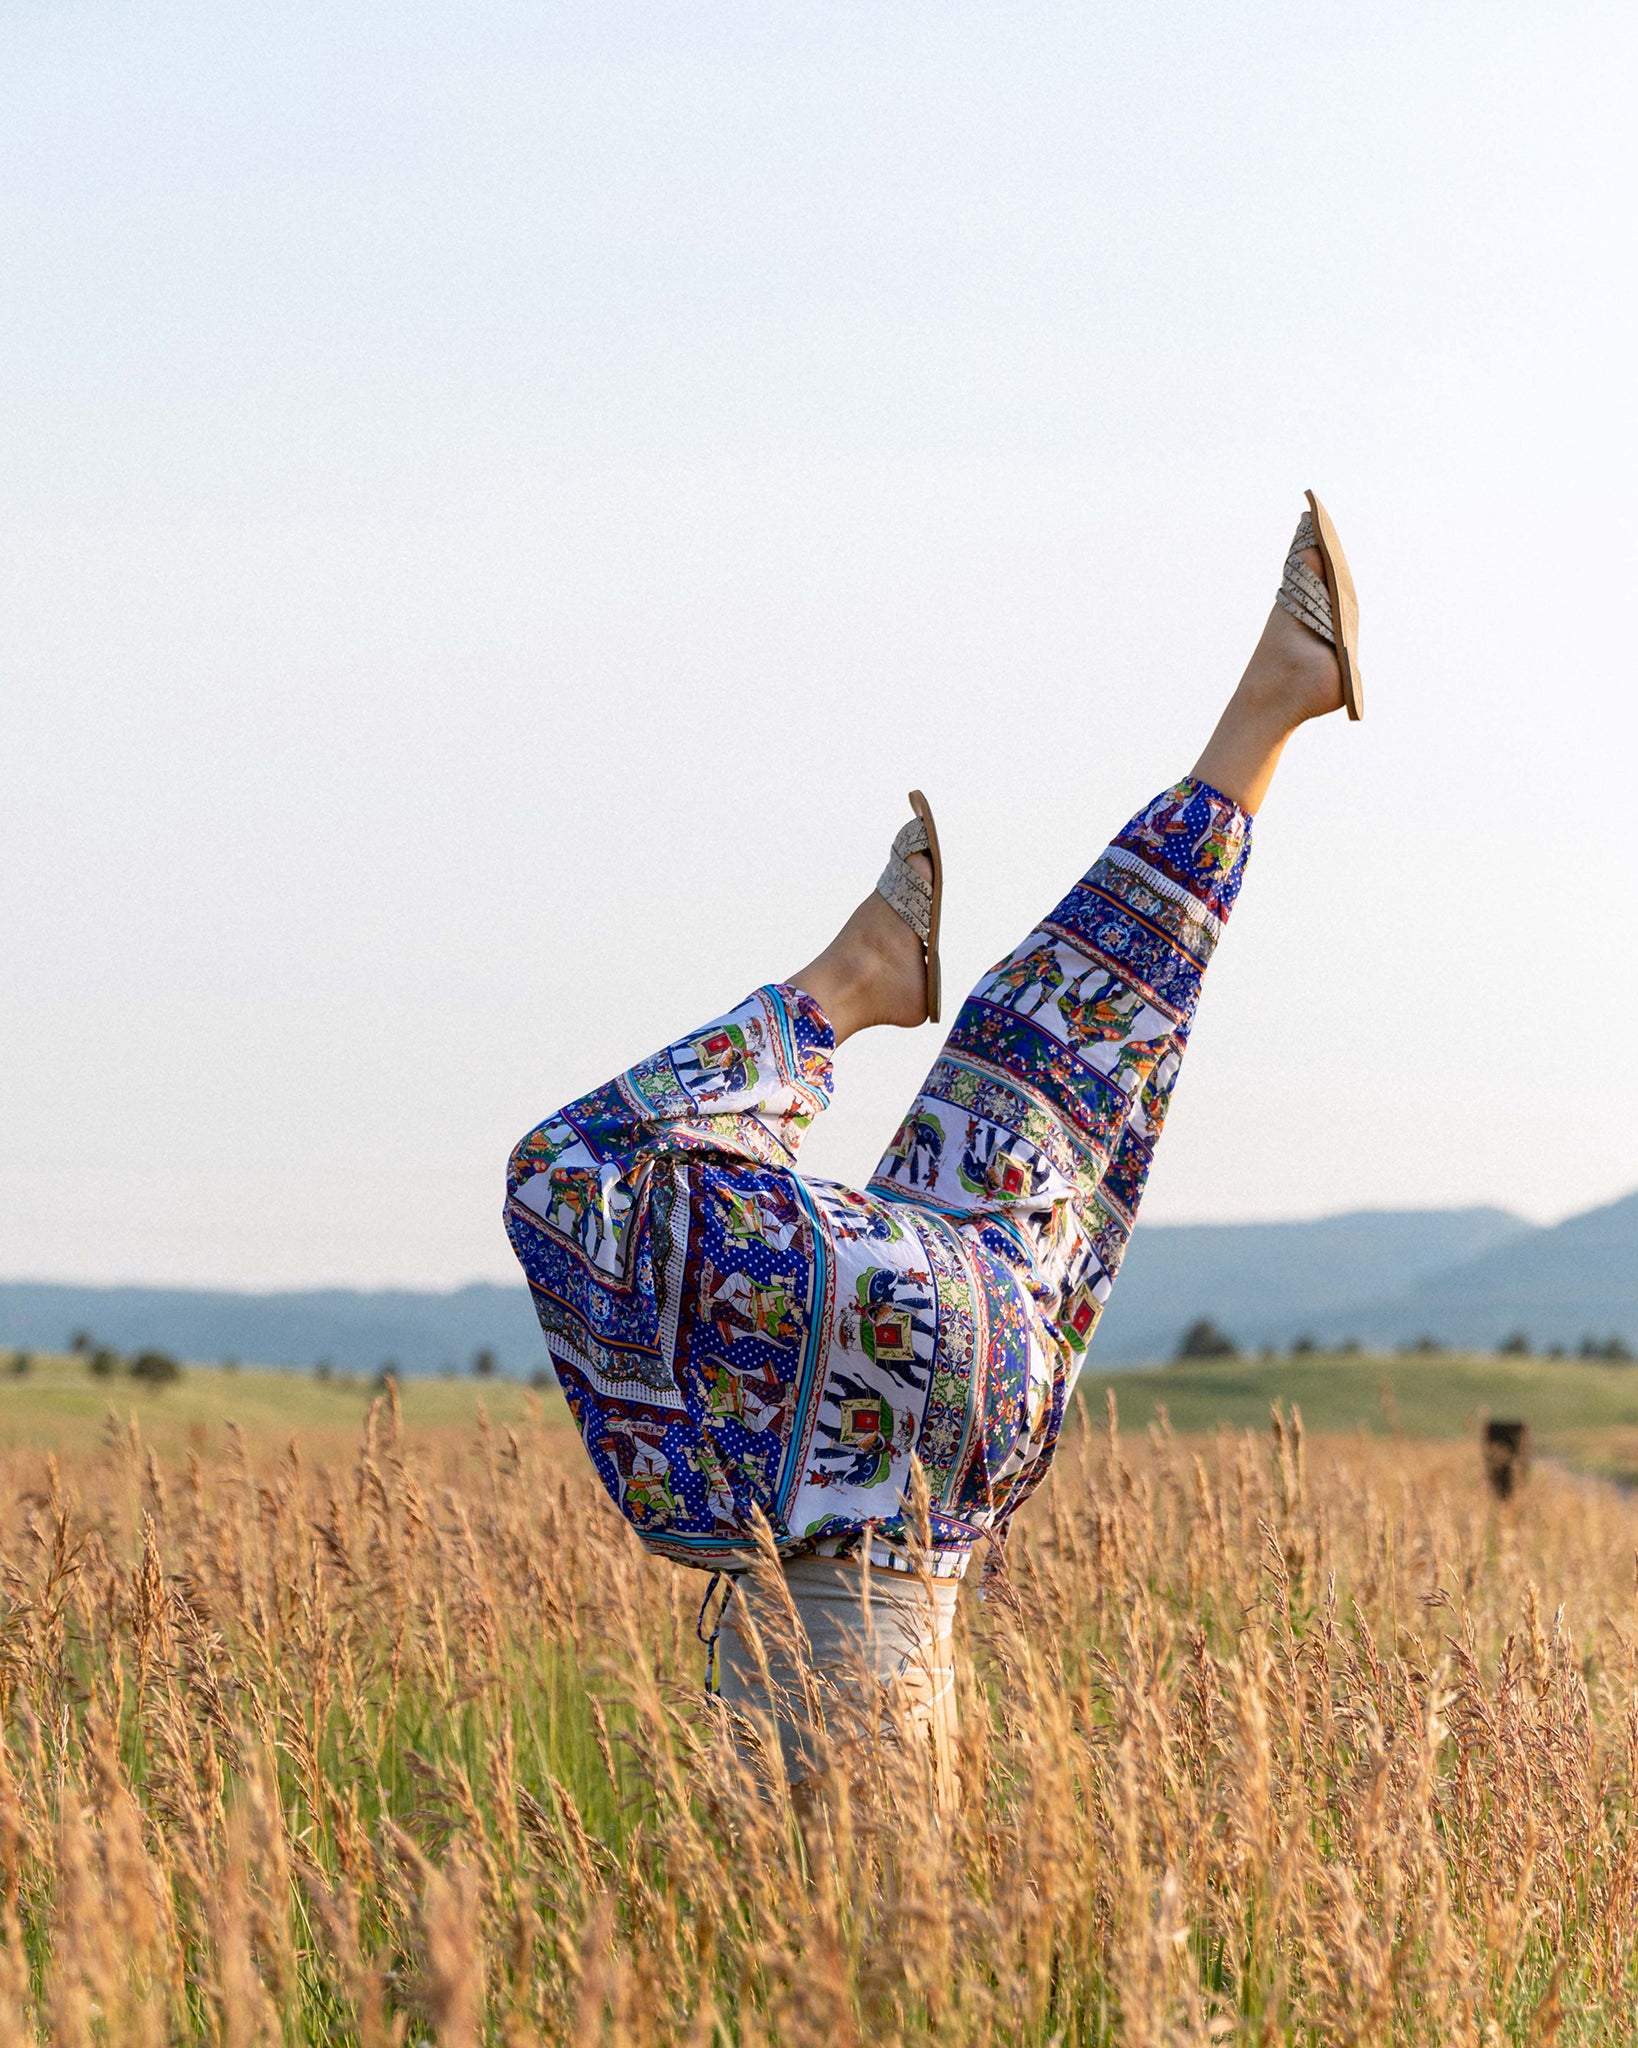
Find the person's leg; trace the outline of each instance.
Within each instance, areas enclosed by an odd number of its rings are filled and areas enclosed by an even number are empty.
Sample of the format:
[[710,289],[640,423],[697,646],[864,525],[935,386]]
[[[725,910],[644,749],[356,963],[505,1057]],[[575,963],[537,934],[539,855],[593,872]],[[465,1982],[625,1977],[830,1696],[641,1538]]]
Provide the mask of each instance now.
[[[910,927],[876,890],[872,890],[821,954],[789,979],[792,985],[810,994],[827,1014],[837,1045],[860,1030],[881,1024],[912,1028],[926,1021],[926,975],[921,941]],[[908,854],[906,863],[932,881],[932,864],[925,853]]]
[[[1343,707],[1341,676],[1334,650],[1276,603],[1237,688],[1192,773],[1252,816],[1261,807],[1288,739],[1303,722]],[[838,1044],[862,1029],[877,1025],[915,1026],[926,1019],[922,952],[916,936],[880,895],[872,890],[821,954],[789,980],[813,996],[828,1016]],[[1322,565],[1316,550],[1305,550],[1299,559],[1317,576]],[[931,879],[931,863],[918,853],[909,860]]]
[[[975,1376],[961,1462],[932,1504],[943,1512],[999,1531],[1047,1470],[1072,1384],[1121,1262],[1185,1051],[1204,973],[1237,895],[1249,851],[1252,812],[1261,804],[1289,735],[1306,720],[1343,707],[1335,650],[1278,605],[1193,774],[1145,807],[1116,837],[1084,878],[973,992],[871,1184],[870,1192],[947,1215],[970,1248],[990,1330],[1010,1320],[1018,1334],[990,1347],[982,1386]],[[1022,1292],[1031,1306],[1020,1322],[1007,1294]]]
[[[1334,649],[1276,602],[1240,682],[1192,773],[1195,779],[1213,786],[1253,817],[1261,807],[1288,739],[1303,722],[1343,708],[1342,678]],[[1317,550],[1307,549],[1298,558],[1318,577],[1322,562]]]
[[508,1172],[505,1224],[528,1282],[560,1384],[602,1484],[651,1548],[710,1567],[732,1563],[746,1550],[752,1510],[766,1505],[768,1478],[789,1436],[817,1256],[793,1170],[804,1132],[830,1099],[830,1030],[818,1005],[797,989],[770,983],[728,1013],[554,1113],[518,1144]]
[[[974,1253],[974,1285],[993,1294],[979,1316],[992,1341],[969,1386],[977,1414],[935,1507],[999,1530],[1047,1469],[1075,1371],[1119,1265],[1185,1047],[1202,975],[1238,889],[1248,847],[1250,816],[1263,800],[1286,741],[1298,725],[1343,704],[1334,651],[1276,604],[1245,672],[1192,776],[1142,811],[1052,914],[982,983],[961,1011],[939,1061],[872,1182],[872,1192],[996,1226],[1055,1342],[1020,1336],[1006,1260],[988,1240]],[[823,1006],[838,1041],[873,1024],[913,1025],[925,1016],[921,945],[912,930],[873,892],[819,957],[790,979]],[[860,1621],[856,1580],[832,1561],[803,1560],[802,1573],[818,1568]],[[745,1653],[735,1637],[726,1660],[725,1697],[748,1699]],[[954,1685],[928,1687],[945,1744],[954,1735]],[[917,1616],[922,1666],[940,1671],[936,1618]],[[816,1666],[830,1680],[840,1669],[810,1630]],[[800,1734],[780,1721],[788,1760],[800,1760]]]
[[[887,1570],[869,1572],[858,1562],[803,1555],[785,1565],[785,1581],[801,1638],[800,1652],[831,1739],[846,1738],[848,1723],[899,1725],[928,1744],[941,1807],[948,1812],[955,1794],[955,1682],[953,1633],[958,1581]],[[759,1630],[773,1692],[771,1699],[746,1627],[746,1596],[742,1589],[728,1605],[721,1637],[720,1697],[732,1710],[769,1712],[771,1708],[787,1779],[796,1786],[811,1772],[814,1759],[814,1735],[804,1674],[794,1665],[776,1618]],[[871,1699],[869,1688],[881,1688],[888,1698]]]

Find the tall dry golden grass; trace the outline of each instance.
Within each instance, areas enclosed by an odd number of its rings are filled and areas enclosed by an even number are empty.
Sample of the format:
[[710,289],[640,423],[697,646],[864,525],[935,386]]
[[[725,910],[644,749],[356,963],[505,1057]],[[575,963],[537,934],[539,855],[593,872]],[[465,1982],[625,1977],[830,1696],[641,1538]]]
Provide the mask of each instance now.
[[1635,2033],[1638,1508],[1610,1490],[1548,1470],[1505,1512],[1482,1497],[1472,1449],[1334,1439],[1305,1451],[1298,1426],[1204,1444],[1084,1433],[1015,1540],[1006,1581],[987,1602],[963,1602],[961,1805],[949,1826],[937,1820],[928,1761],[913,1747],[836,1745],[802,1810],[743,1763],[699,1696],[698,1579],[646,1558],[552,1431],[488,1432],[455,1464],[407,1444],[391,1402],[377,1405],[348,1470],[258,1459],[254,1446],[163,1470],[129,1430],[61,1468],[21,1455],[2,1469],[4,1602],[0,1618],[0,2044],[180,2041],[709,2044],[1628,2041]]

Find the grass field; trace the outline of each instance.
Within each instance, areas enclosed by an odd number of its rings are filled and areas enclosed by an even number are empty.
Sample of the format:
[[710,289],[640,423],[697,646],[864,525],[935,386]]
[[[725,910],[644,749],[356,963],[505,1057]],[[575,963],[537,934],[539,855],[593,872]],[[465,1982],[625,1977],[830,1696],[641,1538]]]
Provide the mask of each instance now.
[[1317,1355],[1185,1363],[1129,1374],[1082,1377],[1083,1398],[1100,1412],[1105,1388],[1113,1389],[1127,1427],[1145,1427],[1162,1413],[1178,1433],[1266,1427],[1273,1402],[1298,1406],[1310,1434],[1354,1432],[1444,1440],[1475,1436],[1482,1418],[1518,1417],[1529,1420],[1538,1442],[1550,1452],[1605,1472],[1638,1472],[1638,1365],[1461,1354]]
[[[1482,1416],[1524,1416],[1544,1448],[1600,1471],[1638,1471],[1638,1366],[1452,1353],[1435,1355],[1335,1354],[1183,1363],[1104,1376],[1089,1368],[1080,1386],[1082,1402],[1101,1425],[1106,1388],[1115,1392],[1124,1426],[1142,1431],[1163,1414],[1176,1433],[1209,1433],[1220,1426],[1265,1430],[1273,1403],[1299,1408],[1309,1434],[1370,1433],[1442,1440],[1474,1436]],[[376,1389],[365,1381],[318,1380],[309,1373],[193,1367],[175,1385],[151,1390],[123,1375],[98,1380],[77,1357],[40,1355],[23,1379],[0,1374],[0,1446],[65,1450],[93,1445],[113,1412],[121,1420],[134,1413],[148,1444],[167,1457],[221,1442],[227,1421],[235,1421],[259,1454],[280,1451],[293,1433],[311,1450],[349,1455]],[[570,1427],[560,1396],[499,1379],[406,1379],[399,1393],[406,1426],[422,1440],[464,1441],[481,1406],[498,1427],[538,1413],[547,1426]]]
[[[277,1457],[294,1434],[311,1455],[352,1457],[362,1422],[378,1390],[368,1383],[287,1372],[192,1367],[173,1384],[151,1388],[122,1373],[96,1378],[79,1356],[35,1354],[28,1374],[16,1378],[0,1370],[0,1447],[64,1452],[89,1450],[107,1432],[110,1416],[121,1429],[134,1417],[146,1445],[165,1458],[226,1446],[228,1423],[236,1424],[255,1458]],[[481,1406],[498,1427],[538,1414],[571,1426],[556,1390],[538,1395],[513,1380],[485,1380],[409,1379],[399,1389],[402,1415],[423,1445],[439,1440],[465,1446]]]
[[[1619,1368],[1356,1358],[1177,1368],[1115,1380],[1126,1431],[1104,1426],[1099,1381],[990,1598],[961,1603],[961,1806],[941,1824],[918,1747],[827,1740],[813,1798],[795,1807],[777,1774],[744,1763],[700,1694],[699,1579],[647,1558],[595,1488],[558,1403],[503,1384],[416,1382],[396,1401],[299,1376],[203,1373],[150,1393],[62,1360],[0,1387],[0,2048],[24,2042],[655,2044],[886,2044],[1638,2041],[1638,1498],[1555,1462],[1538,1468],[1519,1502],[1500,1508],[1482,1491],[1470,1425],[1505,1406],[1605,1464],[1638,1418]],[[1273,1395],[1300,1400],[1308,1426],[1268,1418]]]

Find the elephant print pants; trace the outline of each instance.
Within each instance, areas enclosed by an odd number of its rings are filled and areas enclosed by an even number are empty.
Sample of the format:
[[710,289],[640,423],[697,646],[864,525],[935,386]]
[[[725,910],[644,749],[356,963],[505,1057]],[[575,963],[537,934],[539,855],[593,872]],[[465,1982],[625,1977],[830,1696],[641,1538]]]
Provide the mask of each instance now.
[[963,1004],[935,1065],[864,1191],[798,1175],[801,1136],[830,1098],[834,1036],[820,1007],[800,989],[774,984],[549,1118],[519,1143],[510,1163],[506,1217],[560,1381],[600,1480],[649,1548],[686,1563],[733,1572],[747,1565],[759,1511],[784,1555],[854,1556],[865,1543],[878,1566],[907,1567],[913,1458],[926,1476],[934,1575],[959,1577],[981,1536],[995,1541],[1049,1468],[1075,1379],[1123,1255],[1185,1048],[1204,971],[1239,888],[1250,845],[1250,817],[1215,789],[1189,778],[1154,800],[1124,828],[1084,877]]

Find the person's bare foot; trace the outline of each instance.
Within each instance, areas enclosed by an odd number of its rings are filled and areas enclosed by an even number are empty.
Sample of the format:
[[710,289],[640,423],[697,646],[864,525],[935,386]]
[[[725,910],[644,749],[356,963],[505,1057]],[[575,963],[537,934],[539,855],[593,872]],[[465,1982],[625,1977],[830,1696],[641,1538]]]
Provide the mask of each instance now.
[[[826,1013],[838,1045],[859,1030],[876,1025],[915,1026],[927,1020],[925,953],[917,934],[880,895],[872,889],[820,956],[789,980],[815,998]],[[907,862],[930,881],[933,864],[924,853],[911,853]]]
[[[1285,743],[1302,723],[1344,708],[1341,668],[1334,647],[1276,603],[1272,607],[1251,660],[1192,773],[1254,815],[1265,797]],[[1317,575],[1323,574],[1319,551],[1308,548],[1298,557]]]
[[[1334,647],[1276,603],[1271,608],[1261,636],[1239,685],[1239,693],[1259,710],[1281,722],[1287,734],[1308,720],[1344,708],[1341,667]],[[1323,561],[1317,549],[1304,549],[1297,558],[1323,582]]]

